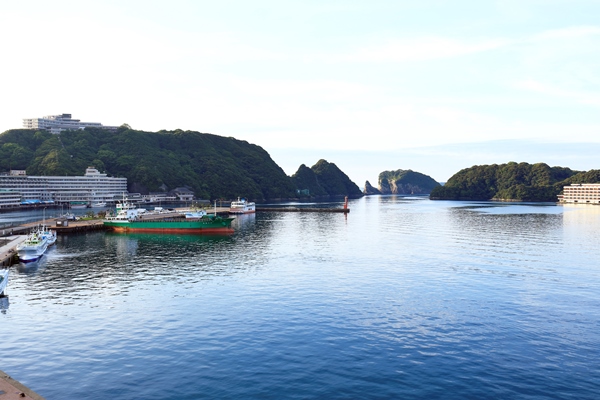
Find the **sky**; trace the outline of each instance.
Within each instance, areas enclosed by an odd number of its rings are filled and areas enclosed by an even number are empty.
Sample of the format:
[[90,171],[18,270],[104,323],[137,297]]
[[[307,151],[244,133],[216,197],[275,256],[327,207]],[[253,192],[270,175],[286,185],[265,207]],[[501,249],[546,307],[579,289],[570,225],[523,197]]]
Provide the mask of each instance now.
[[22,119],[67,113],[80,120],[111,125],[128,124],[135,129],[150,131],[183,129],[232,137],[262,146],[289,176],[303,163],[310,167],[322,158],[337,165],[361,188],[367,179],[376,187],[379,173],[385,170],[412,169],[444,182],[459,170],[474,165],[510,162],[543,162],[579,170],[600,169],[600,0],[408,1],[400,0],[286,1],[183,0],[157,1],[25,0],[0,4],[0,132],[22,127]]

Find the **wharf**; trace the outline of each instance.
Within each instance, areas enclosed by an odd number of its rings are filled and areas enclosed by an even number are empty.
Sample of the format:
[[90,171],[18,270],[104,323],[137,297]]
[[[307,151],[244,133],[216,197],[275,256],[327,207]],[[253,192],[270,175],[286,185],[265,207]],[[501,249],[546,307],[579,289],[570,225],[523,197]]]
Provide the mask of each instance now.
[[347,208],[318,208],[296,207],[270,208],[269,207],[256,207],[256,212],[309,212],[332,213],[349,213],[351,209]]
[[24,399],[37,400],[44,400],[44,398],[14,379],[4,372],[0,370],[0,399],[5,400],[18,400]]
[[16,246],[23,242],[27,237],[24,235],[12,235],[0,239],[0,266],[5,267],[11,266],[16,255]]

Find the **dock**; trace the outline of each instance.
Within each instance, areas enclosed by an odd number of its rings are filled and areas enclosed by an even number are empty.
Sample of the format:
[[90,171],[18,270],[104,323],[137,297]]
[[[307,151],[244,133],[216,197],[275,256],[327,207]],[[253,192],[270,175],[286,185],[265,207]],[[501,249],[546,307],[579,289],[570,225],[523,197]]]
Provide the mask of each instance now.
[[[11,266],[16,256],[16,247],[26,239],[26,235],[38,226],[44,224],[51,229],[56,231],[58,235],[73,233],[83,233],[93,231],[100,231],[107,230],[103,223],[103,219],[79,220],[68,220],[53,218],[43,221],[39,221],[27,223],[11,228],[6,228],[0,231],[0,266]],[[256,207],[256,212],[301,212],[324,213],[349,213],[350,209],[345,204],[345,208],[275,207]],[[168,218],[177,218],[182,217],[181,211],[187,210],[182,208],[171,212],[165,212],[158,214],[152,214],[140,215],[138,219],[145,220],[156,220]],[[206,209],[208,214],[226,215],[230,212],[228,207],[213,207]]]
[[44,398],[16,380],[4,372],[0,370],[0,399],[5,400],[20,400],[24,399],[37,400],[44,400]]
[[26,236],[24,235],[13,235],[1,238],[0,239],[0,267],[7,267],[13,264],[16,256],[16,247],[25,240]]

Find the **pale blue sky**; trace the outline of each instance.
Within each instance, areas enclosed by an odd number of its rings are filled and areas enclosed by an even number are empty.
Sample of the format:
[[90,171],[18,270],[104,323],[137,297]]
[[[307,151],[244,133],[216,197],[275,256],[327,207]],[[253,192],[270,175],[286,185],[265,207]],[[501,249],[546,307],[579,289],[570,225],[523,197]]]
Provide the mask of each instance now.
[[75,118],[112,125],[128,124],[141,130],[182,129],[231,136],[262,146],[289,175],[302,163],[312,166],[320,157],[335,163],[361,187],[367,179],[376,184],[378,173],[386,169],[414,169],[443,182],[460,169],[473,165],[514,161],[541,162],[581,169],[600,168],[597,156],[600,145],[600,1],[252,1],[52,1],[0,2],[0,33],[2,39],[0,132],[21,126],[22,118],[71,112]]

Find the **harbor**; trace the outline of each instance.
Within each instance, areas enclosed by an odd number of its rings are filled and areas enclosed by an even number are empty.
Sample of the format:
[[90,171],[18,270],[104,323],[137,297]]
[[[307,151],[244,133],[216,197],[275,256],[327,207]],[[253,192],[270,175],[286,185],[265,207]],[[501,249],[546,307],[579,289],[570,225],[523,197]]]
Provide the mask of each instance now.
[[[58,235],[57,242],[37,265],[11,266],[8,288],[10,303],[0,301],[0,335],[5,347],[2,370],[48,399],[215,398],[265,398],[265,388],[284,395],[300,393],[307,398],[335,398],[340,392],[357,399],[367,390],[387,398],[436,397],[431,386],[458,393],[450,398],[511,398],[527,392],[546,398],[598,399],[597,373],[600,363],[589,350],[597,343],[599,315],[578,313],[583,303],[598,309],[598,297],[585,297],[599,286],[597,246],[600,207],[494,204],[434,202],[422,199],[381,196],[351,201],[352,218],[333,213],[258,212],[237,217],[234,235],[206,235],[122,234],[100,231]],[[489,372],[494,379],[472,386],[470,377]],[[447,380],[466,383],[457,388]]]
[[[108,230],[103,218],[89,218],[69,219],[61,217],[56,217],[36,221],[23,223],[13,227],[6,227],[0,231],[0,266],[9,266],[18,261],[16,254],[16,249],[18,245],[25,241],[26,235],[38,227],[44,225],[55,231],[58,235],[83,233]],[[296,213],[300,212],[311,213],[341,213],[348,214],[350,210],[345,203],[343,208],[321,207],[323,208],[290,206],[280,207],[257,207],[251,212],[291,212]],[[138,215],[137,219],[141,221],[158,221],[173,218],[179,218],[190,208],[175,208],[162,211],[158,213],[151,212]],[[225,216],[230,214],[230,207],[214,207],[206,210],[208,215],[214,215]]]

